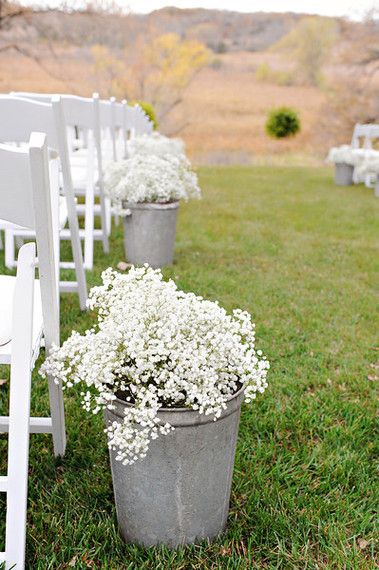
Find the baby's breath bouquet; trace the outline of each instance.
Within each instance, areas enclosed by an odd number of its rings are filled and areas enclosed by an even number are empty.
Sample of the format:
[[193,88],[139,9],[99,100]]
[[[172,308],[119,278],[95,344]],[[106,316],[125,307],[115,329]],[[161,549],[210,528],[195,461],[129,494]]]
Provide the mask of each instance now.
[[338,164],[347,164],[353,166],[357,166],[361,165],[365,158],[366,153],[367,153],[366,149],[358,148],[354,148],[349,145],[342,145],[338,147],[332,147],[329,151],[327,158],[327,162]]
[[213,417],[216,421],[225,409],[230,398],[240,390],[244,390],[245,401],[250,402],[267,387],[266,377],[270,364],[255,347],[255,332],[251,317],[246,311],[234,310],[230,315],[216,303],[178,289],[172,280],[164,281],[160,271],[146,266],[140,268],[132,267],[128,274],[120,274],[109,268],[102,275],[103,285],[93,288],[89,300],[89,308],[97,312],[97,324],[83,335],[73,332],[60,348],[55,348],[40,369],[43,375],[51,374],[67,388],[80,384],[86,388],[82,393],[82,402],[85,409],[96,414],[105,408],[112,409],[117,398],[127,403],[123,421],[111,424],[107,429],[109,447],[117,452],[117,459],[128,465],[147,455],[150,441],[171,431],[171,425],[159,423],[158,413],[161,408],[188,408]]
[[106,192],[116,209],[122,209],[122,203],[158,203],[163,204],[191,198],[199,198],[201,194],[196,174],[192,169],[189,162],[184,155],[170,155],[158,156],[137,155],[123,161],[111,163],[106,170],[104,180]]
[[167,137],[155,131],[151,134],[145,134],[131,139],[128,143],[128,150],[129,156],[141,155],[150,156],[154,155],[157,156],[164,156],[169,154],[178,156],[185,154],[184,142],[180,139]]

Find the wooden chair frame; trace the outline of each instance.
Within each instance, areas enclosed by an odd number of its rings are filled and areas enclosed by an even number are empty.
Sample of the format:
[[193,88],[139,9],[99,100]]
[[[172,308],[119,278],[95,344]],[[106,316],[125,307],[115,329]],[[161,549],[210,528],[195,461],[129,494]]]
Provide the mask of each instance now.
[[[29,368],[32,369],[42,344],[42,332],[44,345],[47,353],[55,346],[59,346],[60,341],[59,308],[58,266],[56,246],[58,240],[54,236],[54,231],[49,166],[49,161],[46,135],[41,133],[31,133],[29,149],[20,149],[0,144],[0,164],[3,174],[0,180],[0,217],[8,221],[34,230],[37,244],[40,292],[42,312],[42,327],[41,334],[35,335],[32,358],[29,362]],[[63,398],[61,386],[53,377],[48,377],[48,383],[51,418],[33,418],[30,431],[38,433],[52,433],[55,456],[64,455],[66,443],[65,424]],[[3,347],[0,353],[0,364],[12,364],[14,360],[13,351],[13,340]],[[0,432],[8,432],[9,421],[6,417],[0,417]],[[55,173],[58,177],[58,168]]]
[[[7,475],[0,477],[0,492],[6,493],[6,516],[5,551],[0,553],[0,563],[5,563],[5,570],[25,569],[25,556],[29,447],[29,433],[52,433],[55,456],[63,455],[66,447],[65,418],[61,385],[49,376],[48,381],[51,418],[30,417],[31,387],[31,375],[41,344],[41,335],[35,335],[36,301],[41,300],[44,342],[47,354],[54,345],[59,345],[59,294],[57,245],[59,246],[58,228],[53,222],[53,205],[58,210],[58,201],[54,199],[51,187],[50,173],[54,174],[55,192],[59,192],[58,170],[57,159],[49,160],[46,134],[32,132],[28,148],[19,149],[14,146],[0,145],[0,168],[3,175],[0,179],[0,217],[12,223],[35,230],[36,241],[22,246],[18,257],[17,274],[15,278],[4,276],[0,279],[14,279],[14,289],[9,302],[13,305],[11,335],[9,342],[2,345],[0,355],[0,364],[10,364],[10,392],[9,415],[0,417],[0,432],[8,434],[8,452]],[[39,270],[39,290],[35,290],[35,269],[37,265]]]
[[[104,253],[109,253],[109,242],[108,238],[110,231],[109,222],[109,207],[105,197],[103,181],[103,164],[99,98],[98,94],[94,94],[92,98],[87,98],[65,94],[60,96],[66,133],[75,131],[81,134],[83,140],[77,141],[73,135],[71,141],[73,148],[68,145],[71,184],[75,195],[85,197],[85,204],[77,204],[76,209],[78,214],[84,215],[84,229],[79,230],[80,239],[84,241],[84,267],[89,270],[93,269],[94,240],[102,241]],[[16,97],[33,99],[37,101],[50,102],[55,95],[23,92],[13,92]],[[78,157],[85,174],[85,179],[82,187],[78,187],[72,174]],[[101,229],[95,229],[94,219],[97,214],[101,219]],[[61,239],[70,239],[69,232],[63,230]],[[72,264],[64,263],[64,268],[72,268]],[[95,204],[95,196],[99,197],[100,204]],[[78,149],[76,145],[78,142],[82,148]],[[84,153],[79,151],[84,149]]]
[[[62,174],[64,195],[66,196],[69,229],[60,231],[62,239],[70,239],[74,261],[70,263],[70,268],[74,269],[76,274],[76,281],[60,281],[60,288],[62,292],[78,292],[81,310],[86,310],[87,292],[86,276],[84,270],[75,198],[73,190],[68,151],[66,131],[61,100],[59,96],[54,96],[50,103],[11,96],[0,95],[0,136],[2,140],[9,141],[13,143],[26,143],[33,131],[42,131],[46,133],[49,146],[58,150]],[[5,243],[6,265],[10,267],[15,266],[14,245],[14,236],[31,237],[23,230],[7,229]],[[65,268],[65,263],[61,262],[61,267]],[[15,117],[21,117],[17,121]]]
[[29,451],[31,382],[31,374],[33,311],[35,271],[35,260],[36,248],[34,243],[27,243],[20,250],[13,304],[12,359],[11,367],[10,388],[10,398],[8,422],[8,454],[7,475],[0,478],[0,492],[6,493],[6,522],[5,551],[0,553],[0,563],[5,563],[5,570],[13,568],[20,570],[25,569],[25,553]]

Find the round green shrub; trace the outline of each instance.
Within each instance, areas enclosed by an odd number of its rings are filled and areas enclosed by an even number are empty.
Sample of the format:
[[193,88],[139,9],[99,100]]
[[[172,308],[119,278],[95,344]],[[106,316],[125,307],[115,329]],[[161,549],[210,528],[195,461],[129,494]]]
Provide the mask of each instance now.
[[137,104],[142,108],[145,113],[149,118],[153,124],[154,130],[156,130],[158,125],[158,124],[154,108],[153,107],[150,103],[143,101],[138,101]]
[[295,110],[288,107],[280,107],[270,111],[265,125],[268,135],[275,138],[283,138],[293,136],[300,131],[300,120],[298,114]]

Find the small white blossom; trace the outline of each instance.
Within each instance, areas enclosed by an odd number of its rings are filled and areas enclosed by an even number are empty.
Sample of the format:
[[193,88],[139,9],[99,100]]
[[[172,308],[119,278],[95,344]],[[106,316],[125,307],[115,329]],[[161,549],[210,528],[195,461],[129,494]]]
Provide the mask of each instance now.
[[369,177],[370,181],[375,183],[379,174],[379,152],[375,150],[371,149],[367,151],[364,159],[360,165],[356,167],[355,172],[355,178],[357,182],[365,182],[366,178]]
[[105,170],[104,178],[105,192],[110,198],[115,208],[122,209],[123,202],[132,203],[165,203],[192,198],[199,198],[201,194],[196,173],[192,170],[189,162],[184,155],[167,155],[161,156],[149,155],[136,155],[123,161],[111,163]]
[[194,294],[180,291],[172,280],[164,281],[160,271],[145,266],[141,268],[132,267],[128,274],[117,273],[110,268],[103,272],[103,285],[91,289],[88,306],[97,312],[98,320],[95,326],[83,335],[74,332],[59,349],[55,347],[41,367],[42,375],[50,374],[66,388],[81,383],[87,388],[81,394],[84,409],[96,413],[105,408],[112,409],[116,398],[120,397],[129,404],[125,408],[125,416],[122,422],[115,422],[106,429],[109,447],[117,451],[117,459],[128,465],[147,455],[150,441],[167,434],[172,429],[169,424],[161,425],[157,415],[161,407],[185,407],[218,418],[226,407],[228,399],[243,387],[246,401],[251,401],[266,389],[269,363],[255,347],[255,327],[248,312],[236,310],[230,315],[215,302],[208,301]]
[[365,156],[368,151],[367,149],[359,148],[354,148],[349,145],[342,145],[338,147],[333,147],[330,149],[326,161],[337,164],[347,164],[353,166],[359,166],[365,160]]
[[141,136],[135,137],[128,142],[128,152],[129,156],[142,155],[152,156],[153,155],[157,156],[174,155],[180,156],[185,154],[184,142],[180,139],[176,138],[169,138],[156,131],[149,135],[145,134]]

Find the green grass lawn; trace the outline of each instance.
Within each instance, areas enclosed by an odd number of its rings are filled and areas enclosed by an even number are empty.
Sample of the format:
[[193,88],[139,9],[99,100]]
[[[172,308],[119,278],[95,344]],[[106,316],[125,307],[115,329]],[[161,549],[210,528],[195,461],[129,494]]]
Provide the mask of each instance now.
[[[34,569],[202,569],[285,568],[308,569],[374,569],[379,562],[375,521],[379,505],[377,431],[378,346],[376,313],[378,302],[378,201],[365,187],[335,188],[330,169],[294,168],[206,168],[199,170],[204,200],[181,206],[178,228],[175,265],[164,271],[185,290],[192,290],[229,308],[240,307],[251,312],[257,324],[257,344],[270,359],[269,389],[252,406],[243,406],[227,532],[214,542],[169,551],[162,547],[147,549],[124,544],[118,535],[107,451],[101,416],[89,416],[81,409],[78,396],[73,390],[65,395],[68,438],[67,454],[62,461],[54,462],[50,435],[31,436],[28,521],[27,568]],[[75,295],[61,298],[62,341],[75,329],[82,331],[92,323],[89,315],[80,313]],[[111,254],[105,257],[96,243],[96,267],[88,277],[90,285],[98,284],[102,270],[123,260],[121,225],[112,232]],[[46,383],[35,374],[32,405],[34,414],[48,413]],[[7,387],[1,386],[0,393],[4,407]],[[6,462],[1,454],[2,475]]]

